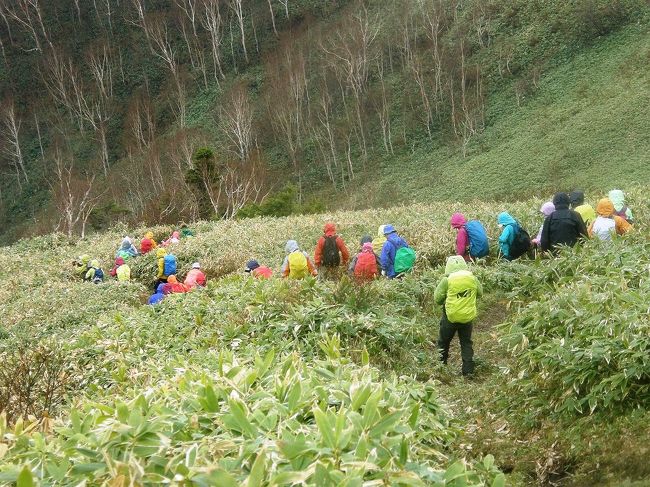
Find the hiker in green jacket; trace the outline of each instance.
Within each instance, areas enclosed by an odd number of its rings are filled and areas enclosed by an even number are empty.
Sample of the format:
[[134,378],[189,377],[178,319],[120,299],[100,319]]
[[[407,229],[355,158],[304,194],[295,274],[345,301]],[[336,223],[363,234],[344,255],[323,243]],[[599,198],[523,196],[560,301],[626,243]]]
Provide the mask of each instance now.
[[457,332],[461,346],[462,372],[464,376],[472,375],[474,371],[472,340],[472,323],[477,315],[476,299],[482,295],[482,286],[471,272],[462,256],[450,256],[447,260],[444,277],[437,286],[434,295],[435,303],[443,306],[438,342],[438,348],[440,352],[440,359],[445,365],[448,359],[450,343]]

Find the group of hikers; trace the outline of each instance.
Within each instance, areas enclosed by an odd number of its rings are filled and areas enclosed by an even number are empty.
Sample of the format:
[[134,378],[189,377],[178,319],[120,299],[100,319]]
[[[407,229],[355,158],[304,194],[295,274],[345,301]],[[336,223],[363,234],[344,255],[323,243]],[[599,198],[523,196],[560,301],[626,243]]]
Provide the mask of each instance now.
[[[507,212],[500,213],[496,219],[501,231],[498,240],[499,256],[511,262],[537,248],[552,255],[562,246],[573,246],[582,239],[591,237],[606,241],[629,232],[634,221],[632,212],[625,202],[624,192],[612,189],[607,197],[599,200],[596,209],[584,201],[584,192],[557,193],[552,200],[544,203],[540,209],[545,219],[533,240],[519,222]],[[302,279],[312,276],[327,279],[337,279],[344,273],[361,284],[384,276],[389,279],[400,278],[412,270],[416,259],[415,252],[391,224],[380,225],[375,239],[368,234],[361,238],[358,250],[352,258],[343,238],[338,234],[335,223],[325,223],[322,236],[317,241],[313,258],[294,240],[288,240],[285,247],[285,257],[280,270],[281,278]],[[472,336],[472,324],[477,315],[477,298],[482,295],[482,286],[469,269],[468,262],[489,256],[490,250],[489,239],[482,224],[477,220],[468,221],[462,213],[453,213],[449,224],[456,230],[456,254],[447,258],[445,274],[434,291],[434,302],[442,307],[438,345],[441,361],[446,364],[452,339],[458,333],[461,349],[463,375],[472,375],[474,371]],[[154,287],[155,291],[147,303],[154,305],[158,303],[168,294],[183,293],[206,285],[206,277],[198,262],[194,263],[182,283],[177,279],[177,259],[167,248],[193,234],[184,224],[179,231],[173,232],[170,238],[158,245],[149,231],[142,240],[138,251],[129,237],[125,237],[116,255],[115,264],[109,274],[121,281],[129,281],[130,275],[129,259],[155,250],[157,259],[157,276]],[[105,278],[98,261],[85,255],[80,257],[76,263],[78,273],[88,281],[100,282]],[[252,258],[246,263],[245,272],[258,279],[273,278],[273,270]]]

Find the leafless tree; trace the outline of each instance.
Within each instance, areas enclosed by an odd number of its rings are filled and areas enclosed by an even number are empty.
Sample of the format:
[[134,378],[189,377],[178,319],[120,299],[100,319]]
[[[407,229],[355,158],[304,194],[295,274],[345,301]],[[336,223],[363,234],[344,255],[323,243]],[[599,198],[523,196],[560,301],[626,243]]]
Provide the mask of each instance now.
[[43,51],[41,35],[47,44],[51,45],[51,43],[43,21],[42,9],[39,0],[0,0],[0,9],[5,20],[9,19],[15,22],[32,37],[35,47],[29,50]]
[[227,96],[223,104],[219,110],[219,125],[222,133],[230,143],[228,149],[233,154],[242,162],[248,159],[255,144],[255,138],[253,130],[253,112],[246,86],[240,83],[234,86]]
[[3,149],[3,153],[8,157],[15,169],[17,182],[21,187],[21,178],[24,177],[25,181],[29,181],[25,166],[23,154],[20,142],[20,131],[22,122],[16,110],[14,102],[11,98],[3,101],[1,114],[2,120],[2,133],[4,140]]
[[246,44],[246,37],[244,23],[243,0],[228,0],[229,6],[236,18],[238,23],[241,37],[241,42],[244,55],[246,63],[249,61],[248,56]]
[[276,37],[278,36],[278,32],[276,26],[275,19],[275,15],[272,3],[272,0],[268,0],[268,4],[270,13],[273,30]]
[[223,40],[223,21],[220,9],[220,0],[202,0],[202,10],[201,23],[205,29],[209,32],[211,51],[214,68],[214,76],[217,83],[225,77],[222,67],[221,58],[221,48]]

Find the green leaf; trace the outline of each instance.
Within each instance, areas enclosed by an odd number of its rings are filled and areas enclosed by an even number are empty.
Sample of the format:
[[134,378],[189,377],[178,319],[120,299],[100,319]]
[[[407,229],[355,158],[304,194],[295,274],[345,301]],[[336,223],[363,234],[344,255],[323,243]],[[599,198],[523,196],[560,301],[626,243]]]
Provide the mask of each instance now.
[[329,414],[324,412],[321,409],[317,408],[313,410],[314,417],[316,421],[319,430],[326,446],[335,450],[336,446],[336,441],[333,433],[334,429],[334,425],[330,421]]
[[19,474],[16,483],[18,487],[34,487],[35,485],[32,473],[30,468],[26,464]]
[[262,449],[259,453],[251,469],[251,471],[247,480],[247,487],[260,487],[263,483],[265,477],[266,467],[266,452]]
[[377,438],[388,431],[394,428],[394,427],[399,421],[404,411],[399,410],[391,413],[385,416],[371,428],[369,433],[371,437]]
[[491,484],[491,487],[505,487],[506,485],[506,479],[504,474],[502,473],[498,473]]

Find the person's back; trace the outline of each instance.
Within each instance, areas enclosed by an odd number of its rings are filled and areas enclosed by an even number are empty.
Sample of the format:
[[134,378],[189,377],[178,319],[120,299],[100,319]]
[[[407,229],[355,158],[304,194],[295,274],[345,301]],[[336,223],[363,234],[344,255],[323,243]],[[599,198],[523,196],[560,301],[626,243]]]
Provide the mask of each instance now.
[[353,271],[353,274],[356,280],[362,282],[371,280],[379,277],[381,268],[378,264],[378,260],[376,255],[373,250],[372,242],[365,242],[363,245],[360,253],[355,258],[355,263]]
[[163,290],[164,294],[184,293],[188,291],[188,288],[177,280],[176,276],[172,274],[167,277],[167,283],[163,286]]
[[597,217],[596,212],[592,206],[584,202],[584,193],[581,191],[573,191],[569,196],[570,200],[571,208],[577,212],[581,216],[587,228]]
[[198,262],[193,264],[192,269],[188,273],[184,282],[185,286],[190,289],[194,288],[198,286],[203,287],[206,283],[206,276],[202,271]]
[[590,226],[588,231],[589,235],[597,238],[602,241],[611,241],[614,235],[622,235],[630,231],[632,227],[626,220],[614,214],[615,210],[613,203],[607,198],[603,198],[598,203],[597,208],[598,216]]
[[504,258],[511,261],[514,257],[511,251],[519,226],[517,222],[509,213],[504,211],[499,214],[496,221],[502,230],[499,239],[499,244],[500,250]]
[[316,276],[317,272],[307,253],[301,250],[295,240],[288,240],[285,249],[286,256],[282,265],[281,271],[282,277],[293,279],[302,279],[310,275],[312,276]]
[[75,275],[80,276],[78,277],[84,278],[89,269],[90,255],[84,254],[80,256],[73,262]]
[[134,257],[138,255],[138,252],[131,240],[127,235],[123,240],[120,247],[116,253],[116,257],[122,256],[125,260],[131,257]]
[[158,303],[162,301],[164,297],[164,288],[165,284],[159,284],[156,289],[156,292],[149,298],[148,303],[149,305],[153,305]]
[[245,268],[245,272],[248,273],[257,279],[271,279],[273,272],[269,267],[260,265],[257,260],[251,258],[248,262]]
[[153,250],[157,248],[157,244],[154,239],[152,232],[147,232],[141,242],[140,249],[142,255],[146,254]]
[[585,224],[581,216],[569,207],[570,200],[568,194],[564,193],[557,193],[554,197],[553,202],[555,210],[545,221],[543,226],[541,240],[541,247],[543,251],[553,250],[562,245],[573,246],[577,243],[579,239],[584,238],[588,236]]
[[342,238],[336,232],[336,227],[334,223],[326,223],[323,230],[323,236],[320,237],[317,243],[314,255],[314,262],[316,266],[321,271],[321,276],[328,278],[335,278],[339,277],[339,270],[341,265],[346,267],[349,260],[349,252]]
[[407,242],[401,237],[398,234],[392,225],[385,225],[384,230],[386,237],[386,241],[383,246],[380,258],[382,268],[389,279],[397,277],[398,273],[395,268],[397,252],[403,248],[408,248]]
[[100,266],[99,260],[95,259],[90,262],[89,268],[85,276],[86,281],[92,282],[97,284],[103,282],[104,278],[104,273]]
[[131,270],[129,265],[127,264],[122,264],[117,268],[116,275],[119,282],[125,282],[130,281],[131,277]]
[[438,343],[441,361],[446,364],[448,357],[450,343],[456,333],[458,334],[461,347],[462,363],[462,375],[471,375],[474,370],[472,342],[471,338],[473,321],[477,315],[477,298],[482,295],[482,288],[479,282],[470,270],[462,256],[452,256],[447,259],[444,277],[435,289],[434,296],[435,303],[443,306]]
[[456,254],[463,257],[466,261],[470,261],[469,249],[470,243],[468,234],[465,226],[467,222],[465,216],[461,213],[454,213],[452,216],[450,221],[451,227],[457,230],[456,241]]
[[[544,202],[540,208],[540,212],[544,216],[544,220],[551,215],[555,211],[555,207],[551,201]],[[543,221],[539,229],[537,236],[533,239],[531,243],[536,246],[539,246],[541,243],[541,237],[543,229]]]

